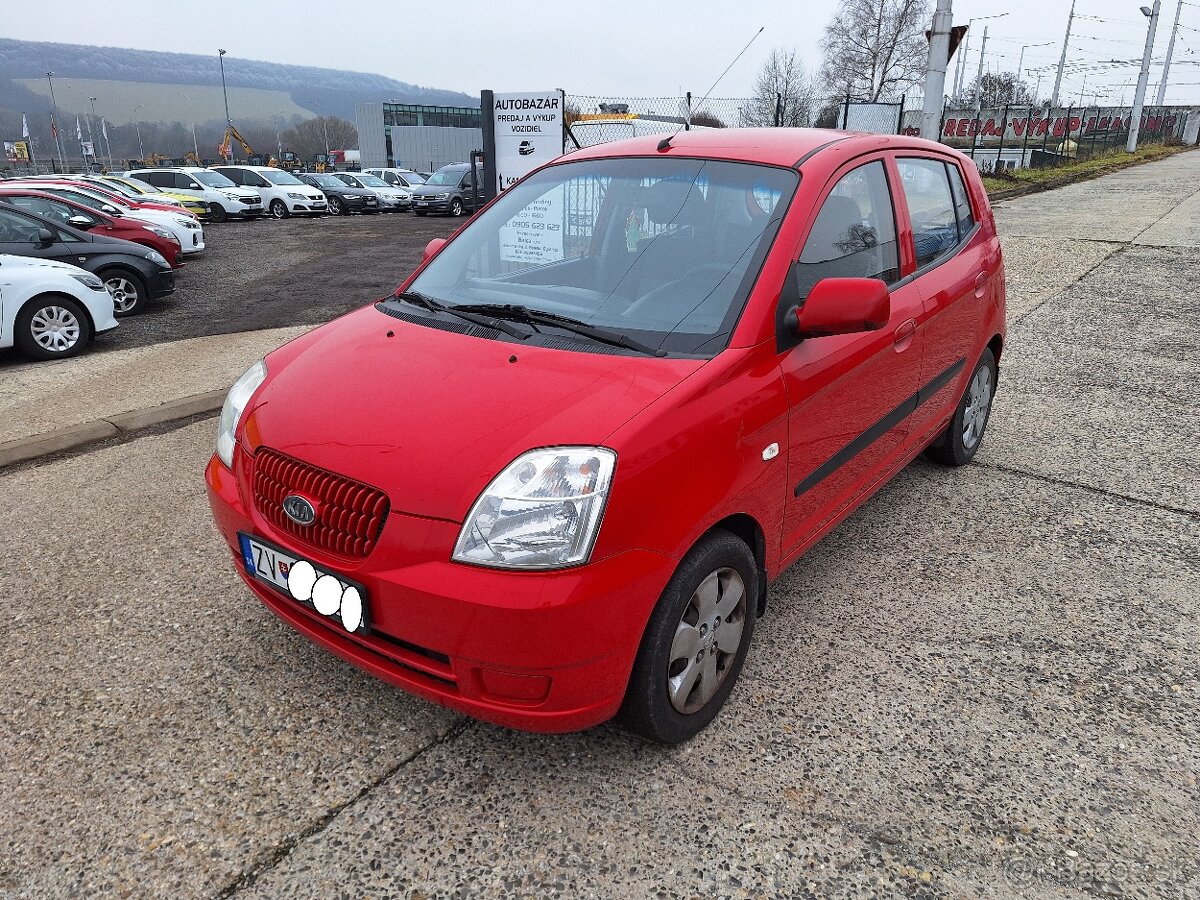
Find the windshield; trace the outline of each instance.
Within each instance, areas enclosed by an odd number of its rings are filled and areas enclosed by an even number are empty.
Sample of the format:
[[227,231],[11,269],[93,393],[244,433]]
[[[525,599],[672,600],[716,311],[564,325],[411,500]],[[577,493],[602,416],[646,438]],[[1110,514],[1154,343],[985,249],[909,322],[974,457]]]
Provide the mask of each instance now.
[[202,184],[215,188],[223,188],[236,187],[235,183],[225,176],[219,173],[211,171],[199,171],[188,173]]
[[358,180],[362,185],[370,187],[390,187],[387,183],[378,177],[373,175],[365,174],[360,174],[356,176]]
[[268,169],[258,172],[265,178],[273,184],[278,185],[300,185],[302,182],[289,173],[281,170]]
[[126,197],[135,198],[147,194],[154,193],[151,191],[139,191],[129,185],[122,182],[104,179],[104,187],[107,189]]
[[513,304],[572,318],[621,333],[651,347],[681,354],[712,355],[727,343],[799,178],[793,170],[751,164],[691,159],[628,158],[585,161],[549,167],[507,191],[426,267],[409,289],[452,305]]
[[459,169],[461,170],[440,170],[433,173],[425,183],[432,186],[445,185],[457,185],[467,170]]
[[317,186],[339,189],[346,186],[344,183],[330,175],[310,175],[308,177],[311,182],[315,182]]

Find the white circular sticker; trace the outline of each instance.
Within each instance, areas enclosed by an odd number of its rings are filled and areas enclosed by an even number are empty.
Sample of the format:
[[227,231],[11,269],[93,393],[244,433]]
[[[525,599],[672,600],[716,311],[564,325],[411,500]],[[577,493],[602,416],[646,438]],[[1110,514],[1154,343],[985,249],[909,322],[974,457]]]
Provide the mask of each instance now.
[[312,601],[318,612],[323,615],[330,616],[336,613],[340,605],[342,590],[340,582],[334,577],[330,575],[323,575],[316,582],[312,591]]
[[305,602],[312,598],[314,584],[317,579],[314,567],[308,561],[298,561],[291,566],[288,574],[287,583],[289,591],[297,601]]
[[362,600],[359,591],[353,586],[348,586],[341,596],[341,618],[344,628],[349,632],[356,631],[362,623]]

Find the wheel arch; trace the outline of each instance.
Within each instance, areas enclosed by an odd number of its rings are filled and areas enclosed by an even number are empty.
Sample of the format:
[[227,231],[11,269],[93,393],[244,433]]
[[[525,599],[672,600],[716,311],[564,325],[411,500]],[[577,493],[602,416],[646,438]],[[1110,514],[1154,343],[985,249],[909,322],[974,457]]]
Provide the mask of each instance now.
[[21,316],[30,305],[41,299],[49,297],[59,297],[69,300],[76,305],[81,308],[88,321],[89,328],[92,335],[96,335],[96,324],[88,304],[79,298],[59,290],[48,289],[35,294],[22,303],[16,310],[13,318],[14,326]]
[[758,577],[757,615],[761,617],[765,611],[767,596],[766,544],[763,530],[759,522],[751,515],[744,513],[736,513],[727,516],[715,523],[697,541],[717,530],[727,531],[744,542],[751,551],[755,561]]

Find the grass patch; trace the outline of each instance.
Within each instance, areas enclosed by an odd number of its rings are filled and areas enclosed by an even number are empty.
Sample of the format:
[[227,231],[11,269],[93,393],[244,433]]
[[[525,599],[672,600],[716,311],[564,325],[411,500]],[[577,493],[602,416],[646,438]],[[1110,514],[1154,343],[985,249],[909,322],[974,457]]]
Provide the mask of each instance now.
[[983,182],[990,196],[1000,195],[1013,196],[1023,193],[1055,187],[1109,173],[1127,167],[1167,157],[1192,148],[1186,147],[1156,144],[1141,147],[1133,154],[1117,149],[1057,167],[1017,169],[983,176]]

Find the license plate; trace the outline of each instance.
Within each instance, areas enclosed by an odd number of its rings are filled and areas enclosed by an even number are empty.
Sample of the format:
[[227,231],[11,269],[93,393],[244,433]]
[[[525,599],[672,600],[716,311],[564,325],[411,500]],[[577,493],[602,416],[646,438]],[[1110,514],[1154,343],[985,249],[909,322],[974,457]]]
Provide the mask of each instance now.
[[415,205],[420,206],[427,206],[429,205],[428,201],[416,201]]
[[247,572],[258,580],[265,582],[293,600],[329,619],[348,632],[360,634],[369,633],[367,593],[363,587],[342,577],[259,539],[238,533],[243,563]]

